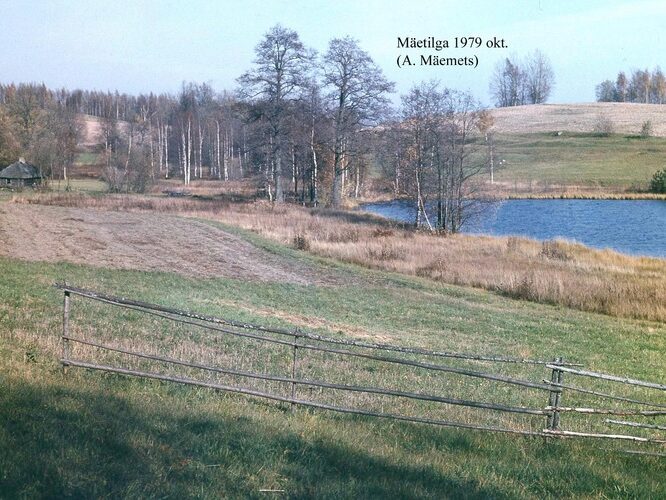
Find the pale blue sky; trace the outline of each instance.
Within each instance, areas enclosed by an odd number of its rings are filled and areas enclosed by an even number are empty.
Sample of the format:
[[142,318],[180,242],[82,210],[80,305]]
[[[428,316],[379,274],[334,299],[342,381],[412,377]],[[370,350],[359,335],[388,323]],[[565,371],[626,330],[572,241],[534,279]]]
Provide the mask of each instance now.
[[[323,53],[330,39],[347,35],[357,38],[402,93],[421,80],[437,78],[449,87],[472,91],[482,101],[489,104],[488,81],[495,63],[502,57],[525,54],[538,48],[550,57],[558,81],[550,102],[584,102],[594,100],[594,86],[601,80],[614,77],[617,71],[661,65],[666,69],[666,3],[662,0],[611,1],[594,0],[446,1],[313,0],[177,1],[170,0],[62,1],[0,0],[0,82],[43,81],[47,86],[140,92],[176,92],[182,81],[208,81],[218,90],[234,90],[236,77],[251,66],[254,48],[267,29],[278,22],[298,32],[305,44]],[[399,69],[396,64],[398,36],[451,38],[464,35],[505,37],[510,47],[505,50],[447,51],[438,54],[457,56],[477,54],[480,60],[478,69],[417,66]]]

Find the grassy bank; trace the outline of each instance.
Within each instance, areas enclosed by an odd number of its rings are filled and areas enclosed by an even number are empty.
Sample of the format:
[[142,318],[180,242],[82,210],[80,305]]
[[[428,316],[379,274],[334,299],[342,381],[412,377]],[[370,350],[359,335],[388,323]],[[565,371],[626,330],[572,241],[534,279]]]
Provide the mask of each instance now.
[[295,206],[276,207],[266,203],[229,203],[225,197],[188,198],[184,199],[132,196],[40,195],[42,196],[15,198],[16,202],[49,204],[108,210],[126,210],[181,214],[248,230],[285,245],[293,246],[319,256],[328,257],[368,267],[423,277],[451,284],[471,286],[493,291],[506,296],[617,316],[666,322],[666,260],[631,257],[611,251],[594,250],[581,245],[559,241],[542,243],[516,237],[500,238],[461,235],[442,237],[414,231],[361,213],[303,209]]
[[[281,326],[315,325],[317,331],[434,348],[539,357],[565,356],[589,367],[664,381],[665,327],[514,300],[483,292],[344,265],[339,270],[357,277],[344,286],[289,285],[228,279],[194,279],[167,273],[109,270],[80,265],[31,263],[0,258],[0,385],[0,490],[4,496],[201,497],[264,497],[267,490],[292,497],[464,497],[468,498],[664,496],[664,463],[662,459],[617,453],[618,448],[587,441],[556,442],[452,430],[304,410],[289,411],[283,406],[205,390],[73,370],[65,377],[57,364],[62,298],[49,284],[61,280],[158,303]],[[122,337],[151,333],[119,313],[105,319],[101,331],[86,330],[77,320],[71,326],[90,336],[123,331]],[[256,242],[285,258],[302,259],[312,267],[336,265],[254,237]],[[72,310],[85,315],[93,313],[77,300]]]

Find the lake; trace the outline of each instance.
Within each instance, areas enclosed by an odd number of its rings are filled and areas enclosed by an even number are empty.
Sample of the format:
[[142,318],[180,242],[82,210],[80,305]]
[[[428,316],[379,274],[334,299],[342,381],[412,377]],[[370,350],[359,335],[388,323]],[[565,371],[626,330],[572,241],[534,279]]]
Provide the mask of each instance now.
[[[541,240],[560,238],[578,242],[594,248],[608,248],[628,254],[666,258],[666,200],[577,200],[547,199],[543,200],[508,200],[497,203],[463,228],[463,232],[504,236],[509,235],[523,236]],[[362,210],[403,222],[412,222],[416,214],[413,202],[397,200],[390,202],[363,204]]]

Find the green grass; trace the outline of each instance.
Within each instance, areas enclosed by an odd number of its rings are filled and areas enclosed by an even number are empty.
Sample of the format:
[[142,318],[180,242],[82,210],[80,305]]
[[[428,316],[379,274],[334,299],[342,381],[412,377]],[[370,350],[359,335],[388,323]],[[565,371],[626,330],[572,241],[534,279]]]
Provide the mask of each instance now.
[[95,193],[108,192],[108,185],[104,182],[100,180],[87,178],[83,178],[81,179],[70,179],[69,182],[54,180],[50,182],[49,187],[52,190],[58,192],[65,192],[69,187],[69,191],[78,192]]
[[614,135],[607,137],[590,134],[564,132],[560,137],[552,134],[497,135],[496,140],[496,160],[505,159],[506,166],[497,170],[496,179],[500,181],[522,183],[534,183],[534,188],[556,185],[579,185],[614,189],[646,188],[654,172],[663,168],[666,163],[666,138],[641,138],[637,136]]
[[[586,367],[662,381],[666,378],[666,325],[626,320],[502,298],[489,293],[334,264],[237,232],[284,258],[306,259],[311,266],[328,265],[350,274],[349,286],[324,287],[258,283],[227,279],[198,280],[167,273],[110,270],[69,264],[28,263],[0,257],[0,497],[266,497],[260,489],[276,489],[291,497],[465,497],[470,498],[563,497],[665,497],[666,462],[662,459],[627,455],[602,449],[606,444],[583,441],[548,441],[462,431],[300,409],[290,411],[282,405],[206,390],[71,369],[65,377],[58,363],[62,297],[50,284],[65,279],[75,284],[163,304],[279,326],[290,326],[289,315],[329,324],[357,326],[368,333],[405,344],[444,349],[551,358],[560,355],[585,363]],[[125,337],[154,332],[128,314],[94,307],[76,297],[72,302],[73,326],[79,333]],[[100,325],[96,331],[85,330],[80,320],[95,317]],[[185,341],[187,330],[177,329],[165,342]],[[317,330],[333,335],[342,334],[324,325]]]
[[98,153],[90,152],[82,152],[77,154],[75,159],[73,163],[80,165],[96,165],[100,163],[100,157],[103,156]]

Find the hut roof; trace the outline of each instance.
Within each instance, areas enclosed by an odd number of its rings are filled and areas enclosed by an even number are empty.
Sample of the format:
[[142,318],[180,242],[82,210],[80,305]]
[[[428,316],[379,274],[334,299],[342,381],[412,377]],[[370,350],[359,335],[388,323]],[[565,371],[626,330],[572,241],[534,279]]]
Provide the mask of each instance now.
[[0,172],[0,178],[17,179],[33,179],[41,177],[39,170],[36,166],[26,163],[22,158],[20,160],[10,165],[1,171]]

